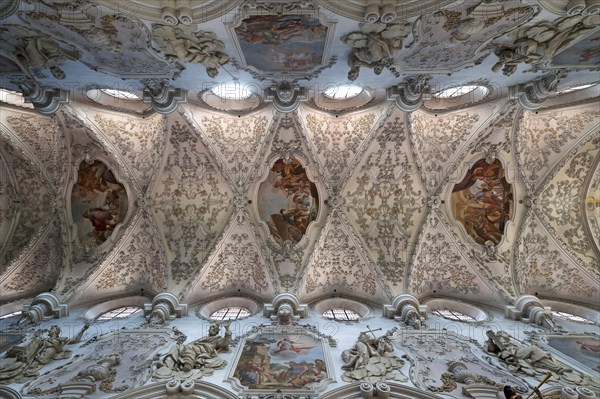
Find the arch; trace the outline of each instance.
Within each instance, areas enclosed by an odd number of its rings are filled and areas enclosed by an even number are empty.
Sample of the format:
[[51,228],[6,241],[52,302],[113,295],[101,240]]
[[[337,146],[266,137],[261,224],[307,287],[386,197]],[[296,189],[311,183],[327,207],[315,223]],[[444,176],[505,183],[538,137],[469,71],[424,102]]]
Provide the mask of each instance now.
[[444,298],[445,299],[433,299],[426,302],[429,312],[436,310],[449,310],[459,312],[471,317],[476,321],[482,321],[488,319],[487,313],[481,309],[467,303]]
[[111,310],[123,307],[133,306],[143,308],[145,303],[148,302],[148,298],[141,296],[130,296],[111,300],[100,303],[90,308],[83,316],[86,321],[90,321],[95,319],[99,316]]
[[[391,382],[373,384],[367,383],[357,383],[349,384],[343,387],[330,391],[319,398],[322,399],[360,399],[378,397],[393,399],[441,399],[441,397],[429,392],[422,391],[418,389]],[[381,394],[374,396],[373,393],[383,393],[384,395]]]
[[238,396],[217,385],[203,381],[198,380],[181,382],[174,380],[165,383],[155,383],[144,386],[113,397],[113,399],[156,399],[179,398],[181,392],[187,399],[204,399],[208,397],[215,399],[239,399]]
[[321,316],[327,311],[333,309],[347,309],[357,313],[361,319],[371,316],[372,312],[371,308],[364,304],[354,300],[338,297],[333,298],[325,299],[315,303],[313,307],[317,313]]

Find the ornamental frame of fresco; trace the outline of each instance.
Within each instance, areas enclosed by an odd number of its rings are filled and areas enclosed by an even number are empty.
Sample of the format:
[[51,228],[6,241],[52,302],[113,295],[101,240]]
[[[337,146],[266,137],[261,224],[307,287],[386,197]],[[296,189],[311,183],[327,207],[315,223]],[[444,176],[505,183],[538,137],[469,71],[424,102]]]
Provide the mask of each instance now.
[[[303,326],[295,325],[261,325],[253,330],[249,335],[243,338],[237,346],[234,359],[229,367],[224,382],[230,383],[233,389],[244,397],[261,397],[269,395],[275,395],[279,392],[284,392],[295,397],[308,397],[317,396],[325,390],[329,384],[338,382],[335,376],[335,368],[331,357],[329,337],[320,335]],[[325,369],[326,376],[309,387],[303,387],[293,388],[282,383],[274,384],[272,388],[251,388],[241,383],[238,371],[244,362],[248,362],[248,352],[255,348],[258,354],[258,345],[253,341],[259,337],[273,341],[268,344],[277,346],[277,351],[285,353],[281,357],[290,357],[288,364],[301,358],[309,357],[304,351],[323,356],[312,360],[320,360],[320,367]],[[283,337],[293,343],[299,343],[299,347],[292,349],[286,349],[290,344],[282,344],[277,340]],[[314,342],[315,346],[307,349],[301,345],[307,342]],[[307,364],[316,367],[317,361]],[[244,353],[246,348],[250,349]]]
[[[478,161],[486,159],[486,154],[479,153],[468,162],[464,162],[454,175],[449,177],[446,191],[443,197],[445,203],[444,212],[451,225],[457,229],[464,242],[471,245],[472,247],[485,249],[485,245],[479,244],[467,231],[464,226],[454,215],[451,199],[454,187],[461,182],[462,182],[468,172]],[[513,202],[513,208],[511,217],[505,225],[504,232],[499,243],[493,246],[497,249],[500,248],[507,242],[514,240],[515,231],[517,224],[515,220],[519,214],[517,207],[519,195],[518,185],[514,183],[516,174],[514,170],[508,167],[509,162],[504,160],[499,156],[495,156],[494,161],[500,161],[506,181],[512,188]]]
[[[238,12],[233,18],[232,22],[226,23],[237,54],[237,59],[232,59],[232,64],[241,69],[252,74],[256,78],[262,80],[269,79],[275,81],[296,81],[301,79],[309,80],[317,76],[323,70],[332,66],[336,58],[331,56],[335,29],[337,22],[328,18],[326,14],[322,13],[318,4],[310,0],[286,3],[279,1],[272,2],[256,0],[248,0],[238,7]],[[322,26],[327,28],[321,60],[312,67],[304,70],[292,71],[288,68],[280,71],[270,71],[262,70],[248,63],[235,29],[241,26],[244,20],[255,16],[277,16],[281,17],[290,16],[299,16],[309,18],[317,18]]]
[[[80,156],[75,159],[72,166],[72,178],[68,185],[68,191],[66,197],[66,210],[67,224],[70,226],[69,231],[78,249],[82,251],[88,257],[91,250],[97,254],[102,254],[109,250],[116,244],[135,213],[135,192],[124,178],[118,172],[123,170],[117,163],[107,159],[99,154],[95,154],[87,160],[85,156]],[[118,182],[123,185],[127,196],[127,211],[125,216],[121,222],[117,224],[109,237],[102,243],[91,248],[86,249],[80,238],[77,224],[73,218],[72,200],[73,190],[78,182],[80,165],[84,162],[94,162],[99,160],[108,168]]]
[[[326,218],[324,197],[327,198],[327,191],[317,178],[317,174],[304,157],[297,154],[285,154],[282,158],[281,154],[276,154],[263,164],[258,173],[261,179],[256,182],[253,190],[251,212],[255,218],[265,236],[276,247],[283,248],[287,246],[303,248],[307,240],[310,240],[311,232],[323,226],[323,222]],[[286,240],[281,241],[275,238],[271,232],[269,225],[262,219],[259,206],[261,187],[268,182],[272,169],[278,161],[289,162],[293,162],[294,160],[299,162],[303,168],[308,179],[316,188],[318,194],[317,217],[308,224],[306,230],[301,239],[297,242]]]

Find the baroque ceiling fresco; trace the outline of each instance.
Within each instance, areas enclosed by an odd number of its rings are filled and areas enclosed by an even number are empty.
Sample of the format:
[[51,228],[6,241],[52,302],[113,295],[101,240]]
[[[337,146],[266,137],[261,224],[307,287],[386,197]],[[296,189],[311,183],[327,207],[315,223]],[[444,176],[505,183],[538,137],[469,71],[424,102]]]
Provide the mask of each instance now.
[[[405,292],[421,299],[442,296],[480,303],[509,305],[524,294],[597,306],[600,296],[600,86],[562,93],[565,89],[598,82],[599,10],[597,2],[583,1],[578,9],[558,0],[354,1],[226,1],[8,0],[1,7],[0,88],[24,94],[27,102],[11,106],[4,96],[0,116],[0,304],[24,303],[40,293],[51,291],[67,304],[83,304],[126,295],[172,293],[183,303],[195,303],[237,294],[268,303],[277,293],[293,293],[302,303],[337,295],[380,305]],[[359,95],[337,98],[323,93],[328,89],[340,91],[345,83],[361,87]],[[478,86],[473,91],[444,98],[439,92],[463,85]],[[135,93],[137,99],[112,98],[104,88]]]

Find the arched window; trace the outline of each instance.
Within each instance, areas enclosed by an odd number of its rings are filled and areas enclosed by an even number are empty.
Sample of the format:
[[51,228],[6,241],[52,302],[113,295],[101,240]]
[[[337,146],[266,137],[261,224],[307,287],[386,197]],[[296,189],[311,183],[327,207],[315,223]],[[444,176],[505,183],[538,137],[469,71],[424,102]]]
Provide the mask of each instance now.
[[141,100],[141,97],[131,92],[127,91],[120,90],[114,89],[100,89],[101,92],[112,97],[124,100],[131,100],[129,101]]
[[17,316],[21,316],[22,312],[23,311],[17,311],[1,316],[0,315],[0,320],[4,320],[9,318]]
[[580,323],[589,324],[596,324],[596,323],[590,320],[580,316],[575,315],[570,313],[558,311],[552,311],[553,316],[568,320]]
[[485,96],[489,90],[485,86],[475,85],[466,85],[462,86],[458,86],[445,89],[438,92],[433,96],[441,99],[452,98],[460,97],[478,90],[482,91],[481,95]]
[[323,317],[330,319],[341,321],[355,321],[360,319],[360,315],[357,313],[349,309],[343,309],[340,308],[336,309],[330,309],[323,313]]
[[473,322],[476,321],[473,317],[457,311],[456,310],[436,309],[432,311],[432,313],[433,314],[440,316],[447,319],[459,321]]
[[98,316],[96,320],[101,321],[106,321],[118,319],[122,319],[127,318],[134,314],[140,312],[142,309],[139,307],[130,306],[126,307],[122,307],[108,311]]
[[223,308],[211,314],[210,319],[213,320],[235,320],[243,318],[250,316],[250,312],[248,309],[240,307],[226,307],[228,308]]

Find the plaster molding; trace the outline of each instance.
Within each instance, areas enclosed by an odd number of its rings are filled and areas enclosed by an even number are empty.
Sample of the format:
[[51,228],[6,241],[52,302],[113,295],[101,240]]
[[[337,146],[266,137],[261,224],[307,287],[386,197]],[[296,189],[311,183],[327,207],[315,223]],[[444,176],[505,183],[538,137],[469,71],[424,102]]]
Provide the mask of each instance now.
[[143,91],[143,99],[144,103],[151,104],[152,108],[157,112],[164,115],[169,114],[175,111],[180,103],[185,103],[187,100],[187,91],[177,88],[170,87],[163,83],[146,82],[146,86]]
[[394,100],[394,104],[404,112],[412,112],[417,110],[421,106],[423,102],[432,99],[430,87],[427,84],[427,79],[423,77],[420,77],[416,79],[407,79],[400,84],[387,89],[387,100]]
[[389,318],[406,323],[408,325],[412,325],[416,327],[417,323],[420,328],[421,319],[427,318],[427,312],[428,308],[427,305],[421,305],[415,297],[409,294],[400,294],[394,298],[391,304],[383,305],[383,316]]
[[543,306],[540,300],[535,295],[521,295],[516,301],[514,306],[506,306],[506,317],[512,320],[519,320],[539,325],[552,330],[555,326],[551,312],[551,308]]
[[179,302],[179,299],[173,294],[169,292],[163,292],[158,294],[153,298],[152,303],[147,303],[143,305],[144,315],[148,319],[150,324],[162,324],[167,321],[187,316],[188,314],[188,305]]
[[61,303],[61,300],[54,294],[48,292],[37,295],[29,305],[23,305],[23,312],[32,324],[36,324],[44,320],[61,318],[69,315],[69,305],[66,303]]
[[308,314],[308,307],[304,304],[300,304],[296,296],[290,293],[281,293],[274,297],[273,302],[269,304],[265,304],[263,310],[263,315],[280,324],[288,324],[293,321],[296,322],[302,318],[306,317]]
[[69,92],[65,90],[44,87],[34,81],[24,81],[20,86],[23,92],[24,99],[26,103],[32,103],[36,111],[41,114],[47,116],[52,116],[58,111],[63,104],[69,102]]

